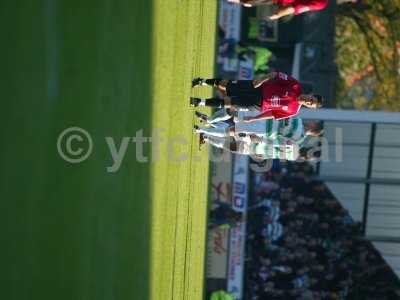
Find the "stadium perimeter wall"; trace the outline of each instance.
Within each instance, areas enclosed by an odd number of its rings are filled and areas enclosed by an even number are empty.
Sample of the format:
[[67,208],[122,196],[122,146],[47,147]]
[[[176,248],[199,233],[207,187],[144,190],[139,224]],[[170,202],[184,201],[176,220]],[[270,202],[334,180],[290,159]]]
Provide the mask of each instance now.
[[[213,291],[220,290],[225,290],[237,300],[243,299],[243,281],[244,271],[246,222],[243,222],[232,228],[216,228],[209,231],[207,245],[207,294],[209,297]],[[221,202],[230,203],[234,210],[241,212],[245,215],[247,206],[248,188],[248,157],[241,155],[235,155],[225,152],[221,153],[218,149],[212,149],[216,154],[212,157],[219,157],[221,161],[211,163],[211,204]],[[219,15],[218,22],[220,27],[224,29],[226,38],[240,41],[240,35],[242,10],[240,6],[229,4],[223,0],[219,0]],[[226,59],[221,60],[218,66],[218,74],[233,79],[249,80],[253,78],[253,60],[251,59],[244,61],[232,60]]]

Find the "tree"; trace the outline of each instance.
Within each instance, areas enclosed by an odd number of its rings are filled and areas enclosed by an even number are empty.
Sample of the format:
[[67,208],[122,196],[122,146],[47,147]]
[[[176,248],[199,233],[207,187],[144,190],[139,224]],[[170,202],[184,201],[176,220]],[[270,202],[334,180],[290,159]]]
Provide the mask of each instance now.
[[[337,104],[340,106],[352,104],[355,108],[382,109],[394,111],[400,110],[400,0],[384,1],[364,0],[355,4],[346,4],[337,6],[337,23],[336,40],[337,62],[339,71],[338,96]],[[358,102],[353,100],[358,98]]]

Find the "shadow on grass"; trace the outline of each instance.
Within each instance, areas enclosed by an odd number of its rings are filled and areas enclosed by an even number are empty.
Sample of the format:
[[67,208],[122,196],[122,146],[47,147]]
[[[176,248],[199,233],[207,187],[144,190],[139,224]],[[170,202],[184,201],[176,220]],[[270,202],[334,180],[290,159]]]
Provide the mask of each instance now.
[[[1,30],[8,42],[0,51],[0,56],[4,59],[3,96],[9,100],[3,105],[4,116],[0,135],[7,141],[2,148],[0,175],[1,208],[0,219],[2,242],[0,253],[2,270],[1,275],[1,299],[67,299],[149,299],[150,212],[151,208],[149,173],[150,165],[136,162],[133,143],[129,146],[125,160],[118,172],[108,173],[106,168],[112,164],[110,150],[105,140],[106,136],[114,137],[118,148],[120,139],[125,136],[134,136],[138,129],[150,133],[151,111],[151,1],[104,0],[88,1],[47,0],[43,1],[25,1],[24,5],[6,0],[2,5]],[[57,154],[57,138],[62,131],[71,126],[78,126],[89,132],[93,140],[93,154],[81,164],[69,164]],[[74,141],[71,147],[82,147],[81,141]]]

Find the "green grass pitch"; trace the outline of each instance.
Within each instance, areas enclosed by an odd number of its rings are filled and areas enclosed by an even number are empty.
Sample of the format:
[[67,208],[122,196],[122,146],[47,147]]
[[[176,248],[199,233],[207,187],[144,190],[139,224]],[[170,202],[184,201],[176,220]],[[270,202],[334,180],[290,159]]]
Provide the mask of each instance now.
[[[198,151],[197,138],[192,135],[193,110],[188,107],[188,95],[208,95],[209,90],[190,91],[190,79],[199,75],[210,76],[213,72],[217,0],[84,0],[54,0],[20,1],[4,0],[0,5],[0,29],[3,42],[0,51],[2,70],[1,90],[3,103],[0,131],[2,142],[0,149],[0,259],[0,298],[9,300],[152,299],[199,299],[203,298],[206,212],[208,184],[208,164],[206,150]],[[113,137],[119,147],[123,137],[133,136],[141,128],[146,136],[156,129],[163,130],[158,159],[150,164],[135,161],[135,143],[130,143],[119,171],[109,174],[106,168],[112,165],[111,154],[104,137]],[[93,139],[93,153],[84,163],[72,164],[63,161],[58,154],[56,145],[59,134],[70,126],[78,126],[88,131]],[[187,154],[185,161],[177,162],[167,158],[168,151],[175,159]],[[166,140],[175,141],[173,147],[168,147]],[[145,155],[150,153],[149,147],[145,147]]]

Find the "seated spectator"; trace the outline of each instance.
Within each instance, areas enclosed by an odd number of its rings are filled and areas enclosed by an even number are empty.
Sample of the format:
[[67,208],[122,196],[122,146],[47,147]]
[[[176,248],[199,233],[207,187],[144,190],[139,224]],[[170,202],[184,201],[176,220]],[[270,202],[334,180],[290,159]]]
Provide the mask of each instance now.
[[246,299],[294,299],[298,300],[355,299],[393,300],[398,299],[399,281],[370,242],[360,239],[360,224],[354,221],[349,214],[332,195],[327,187],[320,181],[312,180],[312,167],[305,163],[289,163],[261,176],[261,180],[255,188],[257,203],[249,207],[250,218],[247,226],[251,232],[248,236],[248,246],[246,270]]

